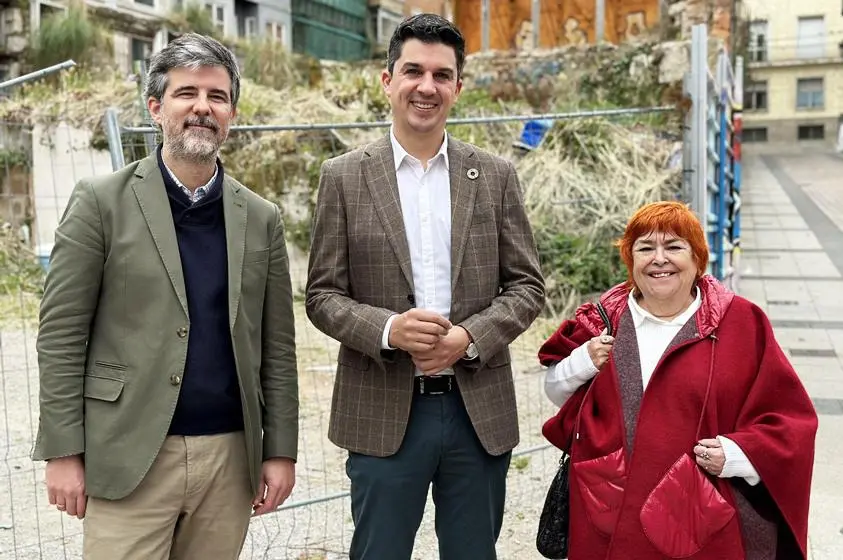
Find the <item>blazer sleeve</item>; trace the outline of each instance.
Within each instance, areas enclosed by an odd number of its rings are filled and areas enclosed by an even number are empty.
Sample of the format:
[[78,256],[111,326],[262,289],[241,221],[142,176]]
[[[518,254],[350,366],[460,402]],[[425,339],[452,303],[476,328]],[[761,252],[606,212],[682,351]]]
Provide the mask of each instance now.
[[285,457],[296,460],[298,448],[299,409],[297,363],[295,344],[295,324],[291,280],[282,219],[279,209],[275,206],[275,225],[270,246],[269,265],[265,294],[262,323],[262,350],[260,380],[265,403],[263,410],[263,458]]
[[473,362],[464,362],[467,367],[478,367],[503,350],[517,337],[529,327],[544,307],[545,289],[538,254],[530,224],[524,206],[521,188],[516,171],[511,162],[507,162],[507,171],[502,206],[502,222],[499,237],[499,258],[500,292],[489,307],[460,323],[469,333],[477,348],[480,359]]
[[329,160],[322,164],[316,207],[313,220],[306,292],[306,309],[308,317],[319,330],[338,340],[341,344],[370,356],[383,369],[385,360],[393,351],[382,350],[381,343],[385,325],[394,311],[356,302],[351,295],[348,271],[349,253],[345,203],[339,183]]
[[36,342],[40,381],[40,418],[33,456],[34,461],[81,454],[85,452],[84,419],[84,375],[90,326],[96,313],[106,254],[104,230],[96,195],[91,185],[81,180],[75,187],[55,233],[55,241],[40,308],[40,324]]

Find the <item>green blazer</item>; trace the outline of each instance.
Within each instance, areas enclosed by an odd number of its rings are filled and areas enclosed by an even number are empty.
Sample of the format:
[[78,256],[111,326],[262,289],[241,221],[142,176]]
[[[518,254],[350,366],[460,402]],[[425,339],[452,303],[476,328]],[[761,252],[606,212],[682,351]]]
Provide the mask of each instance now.
[[[178,247],[167,193],[154,155],[108,175],[78,182],[58,226],[41,308],[37,347],[40,376],[40,423],[32,459],[41,460],[84,453],[87,495],[115,500],[129,495],[145,476],[165,439],[179,394],[191,326]],[[230,328],[244,413],[246,445],[254,491],[258,488],[262,461],[276,456],[296,459],[298,434],[298,389],[292,293],[283,225],[279,209],[226,175],[222,187],[227,242]]]

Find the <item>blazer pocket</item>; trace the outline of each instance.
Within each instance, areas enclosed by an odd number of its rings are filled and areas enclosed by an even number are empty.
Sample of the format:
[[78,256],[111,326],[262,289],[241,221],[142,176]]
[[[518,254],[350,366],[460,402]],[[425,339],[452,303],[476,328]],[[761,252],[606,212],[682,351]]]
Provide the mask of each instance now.
[[[94,369],[100,368],[104,368],[110,370],[115,370],[120,371],[127,370],[125,365],[110,362],[100,361],[98,360],[94,362]],[[106,375],[106,377],[110,377],[110,375]]]
[[356,370],[365,371],[369,369],[371,359],[366,355],[343,346],[339,352],[338,359],[338,363]]
[[115,402],[121,394],[124,387],[124,380],[112,378],[95,376],[87,373],[84,378],[84,397],[109,402]]
[[262,263],[267,261],[269,252],[268,248],[254,251],[247,251],[244,256],[244,265],[248,264],[257,263]]
[[100,361],[95,361],[93,366],[85,374],[83,382],[83,393],[84,397],[108,402],[114,402],[118,399],[122,392],[125,384],[126,366]]
[[493,368],[502,367],[508,365],[511,361],[510,354],[508,349],[504,349],[491,357],[486,364],[488,368]]

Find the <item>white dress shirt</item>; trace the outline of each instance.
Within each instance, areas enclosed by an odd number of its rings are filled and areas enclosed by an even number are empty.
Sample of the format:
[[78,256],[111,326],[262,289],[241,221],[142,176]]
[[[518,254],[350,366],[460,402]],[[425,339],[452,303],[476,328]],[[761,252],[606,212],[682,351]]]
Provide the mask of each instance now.
[[[426,170],[418,159],[412,156],[399,144],[391,128],[390,133],[394,157],[394,162],[404,224],[411,260],[414,289],[415,306],[421,309],[430,310],[448,318],[451,306],[451,204],[447,133],[437,154],[427,162]],[[390,327],[396,315],[392,315],[387,322],[382,338],[382,348],[391,349],[388,343]],[[453,370],[449,368],[440,374],[452,374]]]
[[[698,289],[694,301],[682,314],[670,320],[659,319],[641,307],[631,293],[628,300],[628,304],[632,317],[638,343],[643,387],[645,392],[655,368],[668,346],[688,320],[692,318],[701,305],[701,297]],[[545,382],[545,392],[552,402],[561,407],[576,390],[594,376],[598,370],[594,365],[589,355],[586,342],[571,353],[568,357],[549,368],[546,373]],[[723,449],[726,460],[720,477],[743,477],[749,484],[754,486],[760,482],[760,477],[739,446],[729,438],[717,436]]]

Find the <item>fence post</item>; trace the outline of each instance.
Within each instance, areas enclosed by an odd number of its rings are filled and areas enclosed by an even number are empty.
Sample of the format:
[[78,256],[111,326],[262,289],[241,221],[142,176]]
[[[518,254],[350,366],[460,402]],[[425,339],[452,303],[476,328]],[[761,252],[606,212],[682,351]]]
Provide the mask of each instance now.
[[722,51],[718,56],[717,63],[717,79],[716,83],[718,124],[719,132],[717,140],[718,161],[717,166],[716,221],[715,251],[718,257],[715,269],[715,276],[719,279],[725,279],[728,271],[726,257],[729,252],[729,222],[727,218],[727,206],[730,201],[731,192],[730,183],[730,130],[731,124],[729,116],[731,97],[728,87],[730,81],[729,62],[725,55]]
[[104,126],[107,138],[111,160],[113,170],[116,171],[125,167],[125,162],[120,127],[118,117],[117,109],[113,107],[106,110],[104,118]]
[[44,68],[0,83],[0,90],[22,83],[35,80],[47,75],[72,67],[76,65],[75,61],[69,59],[67,61]]
[[743,57],[737,56],[735,62],[735,73],[733,87],[733,119],[734,123],[733,142],[734,157],[733,164],[734,169],[732,219],[732,283],[732,289],[737,292],[739,288],[739,268],[741,252],[741,210],[742,202],[741,198],[742,180],[742,122],[743,100],[743,84],[744,64]]
[[688,95],[691,101],[691,112],[688,134],[689,148],[686,152],[688,159],[684,167],[687,171],[688,199],[691,208],[695,213],[703,227],[707,227],[708,221],[707,194],[707,148],[708,78],[706,25],[700,24],[692,27],[691,58],[691,66],[686,85]]
[[490,14],[491,4],[490,0],[481,0],[480,4],[481,6],[481,51],[486,52],[490,49]]

